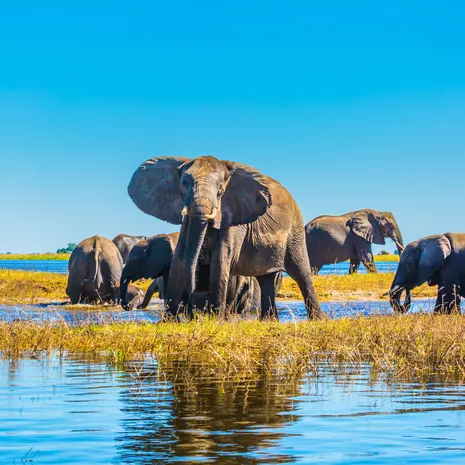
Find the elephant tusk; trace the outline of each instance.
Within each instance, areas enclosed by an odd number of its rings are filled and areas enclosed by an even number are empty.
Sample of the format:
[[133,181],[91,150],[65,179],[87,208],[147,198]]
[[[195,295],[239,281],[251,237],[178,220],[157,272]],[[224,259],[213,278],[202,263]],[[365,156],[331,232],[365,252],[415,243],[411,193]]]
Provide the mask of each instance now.
[[391,289],[388,293],[389,294],[394,294],[400,290],[401,290],[405,289],[401,286],[399,285],[397,285],[392,288]]
[[394,240],[394,241],[396,245],[401,251],[402,253],[405,249],[405,247],[400,244],[397,240]]
[[212,220],[216,217],[217,213],[217,208],[215,207],[210,215],[206,215],[204,218],[207,220]]
[[181,212],[182,217],[186,216],[188,214],[188,210],[187,206],[184,206],[184,207]]

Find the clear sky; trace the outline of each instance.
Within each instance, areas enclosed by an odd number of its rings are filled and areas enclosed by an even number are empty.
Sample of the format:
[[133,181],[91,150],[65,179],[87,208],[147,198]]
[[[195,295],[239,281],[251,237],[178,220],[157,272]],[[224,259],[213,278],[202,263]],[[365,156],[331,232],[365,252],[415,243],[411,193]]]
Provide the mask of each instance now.
[[19,0],[2,4],[0,19],[0,185],[1,207],[0,252],[51,251],[97,233],[112,238],[119,232],[150,235],[176,229],[141,213],[128,197],[126,187],[135,168],[146,159],[158,155],[209,155],[250,164],[283,183],[297,199],[306,221],[320,214],[336,214],[367,207],[394,212],[407,242],[432,233],[465,230],[465,3],[458,1],[285,1],[160,1],[104,2],[83,0],[78,2]]

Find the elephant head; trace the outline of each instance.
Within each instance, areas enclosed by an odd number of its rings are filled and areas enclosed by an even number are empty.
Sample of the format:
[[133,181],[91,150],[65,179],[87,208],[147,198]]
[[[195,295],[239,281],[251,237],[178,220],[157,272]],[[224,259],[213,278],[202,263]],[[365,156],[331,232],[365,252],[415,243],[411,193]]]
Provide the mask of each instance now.
[[[426,282],[431,286],[438,285],[438,272],[441,268],[445,260],[451,253],[451,244],[448,238],[444,235],[434,235],[408,244],[401,256],[397,271],[389,292],[391,305],[395,311],[405,313],[409,309],[411,301],[410,291],[414,288],[421,285]],[[400,303],[402,291],[406,291],[406,299],[404,304]]]
[[210,156],[203,156],[195,159],[176,157],[160,157],[147,160],[135,172],[128,187],[128,193],[136,205],[146,213],[174,224],[182,224],[181,233],[176,252],[182,259],[184,291],[190,296],[195,288],[197,263],[208,226],[219,229],[253,222],[266,212],[271,204],[271,196],[266,178],[258,171],[248,166],[228,161],[222,161]]
[[353,233],[361,237],[369,242],[381,245],[385,245],[385,238],[389,238],[393,240],[397,247],[400,256],[404,249],[402,235],[393,214],[389,212],[380,212],[376,210],[364,209],[356,212],[352,215],[349,224]]

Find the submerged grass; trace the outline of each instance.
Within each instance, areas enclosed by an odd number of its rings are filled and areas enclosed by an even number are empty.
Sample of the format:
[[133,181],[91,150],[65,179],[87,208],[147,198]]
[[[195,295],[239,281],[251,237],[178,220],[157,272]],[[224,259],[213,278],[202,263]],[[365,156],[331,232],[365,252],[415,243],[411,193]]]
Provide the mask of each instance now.
[[[0,270],[0,304],[34,303],[50,301],[63,301],[67,300],[66,292],[67,276],[55,273],[9,270]],[[337,300],[341,301],[354,300],[367,300],[388,299],[383,294],[389,290],[394,275],[386,273],[337,276],[339,275],[328,275],[314,276],[313,281],[319,300],[324,301]],[[283,300],[301,300],[302,296],[296,283],[290,277],[285,277],[277,298]],[[412,296],[418,298],[436,296],[437,288],[424,285],[414,290]],[[134,284],[145,290],[150,284],[151,280],[143,280]]]
[[35,356],[56,350],[63,354],[74,353],[93,358],[105,357],[112,363],[117,364],[149,355],[156,359],[161,368],[180,362],[196,367],[199,372],[215,373],[226,379],[250,379],[266,373],[279,375],[317,371],[319,362],[328,361],[335,365],[368,362],[375,371],[392,372],[395,376],[420,379],[435,374],[456,379],[465,380],[465,318],[459,315],[443,316],[428,314],[349,318],[311,322],[284,323],[249,321],[228,321],[206,317],[185,324],[167,323],[152,324],[134,323],[111,323],[98,326],[88,324],[78,327],[69,327],[65,323],[39,325],[33,322],[21,321],[10,323],[0,323],[0,350],[6,357]]

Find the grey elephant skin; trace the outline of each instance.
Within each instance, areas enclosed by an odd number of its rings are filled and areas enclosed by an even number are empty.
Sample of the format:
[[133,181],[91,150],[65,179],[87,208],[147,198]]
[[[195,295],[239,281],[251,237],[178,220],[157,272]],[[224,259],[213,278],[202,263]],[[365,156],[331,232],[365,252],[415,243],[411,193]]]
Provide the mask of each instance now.
[[382,212],[372,209],[364,209],[337,216],[324,215],[311,220],[305,227],[307,248],[313,274],[317,274],[323,265],[339,263],[350,259],[349,273],[356,273],[361,262],[369,272],[377,272],[372,251],[372,244],[385,245],[385,238],[391,238],[396,244],[399,255],[404,250],[401,232],[392,213],[388,212]]
[[[100,236],[93,236],[82,241],[71,254],[68,266],[68,280],[66,292],[72,304],[85,303],[110,303],[117,304],[119,300],[119,285],[123,266],[121,255],[112,241]],[[128,292],[128,300],[133,307],[142,303],[143,294],[142,290],[132,285]]]
[[123,261],[123,265],[125,265],[128,259],[129,254],[131,250],[134,246],[136,244],[140,241],[146,239],[146,236],[133,236],[125,234],[119,234],[114,238],[112,242],[116,245],[121,255]]
[[[171,264],[179,238],[179,233],[157,235],[138,242],[131,251],[127,262],[122,272],[120,289],[121,305],[127,310],[130,299],[126,296],[129,283],[144,278],[153,280],[138,308],[146,308],[155,292],[159,292],[159,297],[163,299],[166,294]],[[232,276],[228,290],[233,306],[232,311],[239,313],[254,306],[258,307],[260,298],[258,283],[251,278]],[[191,299],[193,307],[202,310],[209,304],[210,300],[209,284],[210,272],[208,261],[209,251],[204,249],[199,260],[196,287]]]
[[[455,311],[460,312],[460,303],[465,291],[465,234],[459,233],[447,233],[425,237],[407,245],[400,259],[397,271],[389,292],[391,305],[395,311],[405,313],[410,308],[411,302],[410,291],[426,282],[431,286],[438,286],[438,294],[434,309],[435,312],[448,314]],[[404,291],[406,292],[405,302],[401,304],[401,296]]]
[[228,161],[222,161],[210,156],[203,156],[195,159],[176,157],[160,157],[147,160],[135,172],[128,187],[128,193],[137,206],[146,213],[173,224],[181,224],[180,238],[173,258],[167,290],[168,313],[175,316],[183,304],[188,305],[195,288],[198,260],[206,237],[211,241],[210,274],[210,291],[213,304],[216,309],[224,309],[227,305],[227,291],[230,275],[256,277],[261,288],[261,317],[277,317],[275,298],[275,277],[278,272],[285,271],[296,281],[303,295],[309,319],[323,317],[314,289],[308,257],[306,253],[305,234],[301,212],[291,194],[277,181],[246,165]]

